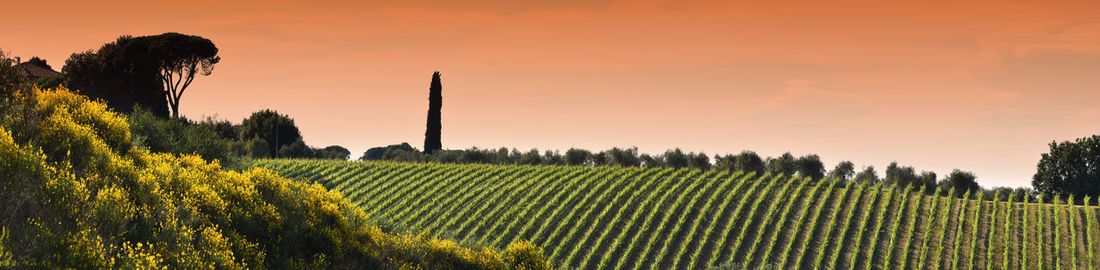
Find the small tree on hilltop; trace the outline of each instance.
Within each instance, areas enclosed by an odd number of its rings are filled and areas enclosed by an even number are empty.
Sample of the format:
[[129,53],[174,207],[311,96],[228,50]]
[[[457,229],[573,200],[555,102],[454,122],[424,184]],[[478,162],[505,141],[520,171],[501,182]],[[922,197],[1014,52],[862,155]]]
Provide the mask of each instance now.
[[980,187],[976,181],[976,177],[973,173],[956,169],[945,178],[941,184],[945,186],[945,188],[950,188],[954,189],[954,194],[962,197],[972,192],[980,190]]
[[581,149],[571,148],[565,152],[565,157],[564,157],[566,165],[585,165],[591,157],[591,153],[587,150]]
[[829,173],[829,178],[836,179],[845,180],[850,180],[855,174],[854,164],[849,161],[843,161],[838,163],[836,167]]
[[752,151],[744,151],[736,156],[735,166],[735,170],[742,171],[746,173],[752,172],[759,176],[759,175],[763,175],[766,169],[767,168],[763,159],[756,153]]
[[814,180],[818,180],[822,179],[825,175],[825,170],[824,165],[819,156],[815,154],[812,154],[801,157],[796,161],[797,171],[798,175],[804,177],[809,178]]
[[880,179],[876,171],[873,166],[867,166],[864,170],[860,172],[855,175],[854,180],[858,182],[878,183]]
[[1072,142],[1066,141],[1060,143],[1054,142],[1049,143],[1050,153],[1043,153],[1037,167],[1037,171],[1033,178],[1032,184],[1036,191],[1063,196],[1074,195],[1079,197],[1090,196],[1100,196],[1100,135],[1094,135],[1090,137],[1079,138]]
[[768,165],[768,171],[773,175],[777,175],[781,174],[787,177],[793,176],[798,170],[798,164],[797,160],[792,154],[788,152],[776,158],[769,160]]

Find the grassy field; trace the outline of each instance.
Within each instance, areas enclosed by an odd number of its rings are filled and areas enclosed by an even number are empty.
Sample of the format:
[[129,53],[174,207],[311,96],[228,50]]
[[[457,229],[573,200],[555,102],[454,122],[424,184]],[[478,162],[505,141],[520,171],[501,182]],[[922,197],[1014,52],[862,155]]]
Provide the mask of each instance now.
[[545,249],[555,267],[589,269],[700,269],[725,264],[755,268],[766,264],[786,268],[857,269],[1097,269],[1100,265],[1100,252],[1094,243],[1100,236],[1097,207],[1072,206],[1063,203],[997,202],[926,195],[879,185],[847,184],[830,181],[781,180],[777,177],[719,173],[714,171],[604,167],[532,166],[285,160],[258,160],[255,165],[276,170],[283,176],[315,182],[340,192],[374,216],[381,216],[415,229],[499,248],[524,238]]

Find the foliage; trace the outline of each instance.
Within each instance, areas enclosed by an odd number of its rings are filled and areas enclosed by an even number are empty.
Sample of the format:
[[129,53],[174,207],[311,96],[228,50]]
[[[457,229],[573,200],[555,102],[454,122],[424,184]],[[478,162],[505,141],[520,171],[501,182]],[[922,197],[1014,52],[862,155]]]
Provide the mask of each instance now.
[[878,183],[880,180],[873,166],[868,166],[864,168],[864,170],[859,172],[855,174],[854,178],[855,182]]
[[715,156],[715,165],[716,169],[731,172],[736,171],[753,172],[761,176],[766,171],[766,165],[761,157],[754,152],[750,151],[744,151],[735,155],[728,154],[724,156]]
[[735,168],[740,171],[751,172],[755,173],[758,175],[763,175],[765,171],[766,167],[763,159],[758,155],[754,152],[750,151],[742,151],[736,158]]
[[566,165],[574,165],[572,166],[581,165],[587,165],[588,162],[592,155],[590,151],[582,149],[571,148],[565,152],[564,160]]
[[147,148],[150,152],[161,153],[192,154],[201,156],[204,160],[215,160],[224,166],[236,169],[243,169],[244,165],[243,159],[244,149],[234,150],[241,142],[236,141],[236,135],[231,129],[227,135],[225,129],[228,124],[232,130],[231,124],[225,121],[220,121],[209,118],[201,122],[196,122],[183,118],[160,118],[144,108],[136,107],[127,118],[133,138],[134,143],[139,146]]
[[403,143],[381,147],[376,147],[368,149],[358,160],[382,160],[384,155],[388,152],[394,151],[398,151],[417,152],[417,150],[407,143]]
[[279,157],[292,158],[327,159],[333,159],[346,160],[351,153],[346,148],[336,145],[330,146],[320,149],[311,147],[307,145],[301,140],[297,140],[292,143],[281,148],[279,152]]
[[62,71],[67,75],[68,86],[91,98],[103,100],[114,110],[128,113],[134,105],[140,105],[158,116],[168,116],[169,108],[174,117],[178,117],[179,99],[196,74],[209,75],[213,67],[220,59],[217,55],[217,49],[210,40],[197,36],[174,33],[165,33],[159,35],[141,36],[137,37],[125,36],[119,37],[115,42],[107,43],[97,50],[71,54]]
[[769,174],[776,175],[783,175],[790,176],[794,175],[798,170],[798,160],[794,156],[787,152],[778,157],[773,159],[769,158],[767,162],[767,170]]
[[424,152],[429,154],[434,153],[442,149],[441,138],[441,117],[442,97],[441,92],[442,88],[440,74],[437,70],[432,76],[429,91],[429,105],[425,135],[424,148]]
[[19,70],[17,61],[15,59],[9,58],[3,50],[0,50],[0,109],[4,109],[14,102],[10,100],[22,89],[24,89],[23,84],[25,83],[26,79]]
[[30,59],[26,62],[28,63],[39,66],[44,67],[48,69],[52,69],[52,67],[48,64],[46,60],[43,59],[36,56],[35,56]]
[[749,269],[760,270],[777,270],[782,268],[773,264],[764,265],[754,268],[743,267],[741,263],[728,262],[720,265],[714,266],[707,269],[710,270],[745,270]]
[[1037,167],[1037,171],[1033,177],[1032,185],[1038,192],[1054,194],[1061,196],[1068,196],[1072,195],[1078,197],[1090,196],[1095,197],[1100,196],[1100,135],[1094,135],[1089,137],[1079,138],[1073,141],[1053,142],[1049,144],[1050,151],[1042,155]]
[[319,158],[328,159],[333,159],[346,160],[350,158],[351,153],[348,149],[338,145],[333,145],[320,149],[321,155],[320,153]]
[[959,196],[966,196],[971,193],[980,190],[980,187],[975,180],[976,178],[972,173],[955,169],[941,182],[941,185],[945,185],[945,189],[953,190],[953,193]]
[[360,208],[347,202],[342,196],[319,185],[293,181],[264,168],[238,172],[223,170],[218,162],[209,162],[196,155],[157,154],[134,145],[126,118],[108,110],[106,106],[65,90],[34,91],[15,96],[16,109],[2,111],[7,120],[0,128],[0,214],[1,241],[0,262],[10,262],[19,268],[236,268],[352,268],[507,269],[519,265],[547,266],[542,262],[533,262],[532,247],[522,246],[501,253],[488,249],[473,249],[424,235],[390,234],[368,224],[368,215]]
[[7,229],[3,227],[0,227],[0,268],[12,267],[14,263],[12,262],[11,253],[5,249],[5,243],[8,238]]
[[68,76],[68,87],[82,94],[105,103],[113,110],[128,114],[136,104],[161,117],[168,117],[169,109],[159,72],[156,55],[149,49],[156,40],[149,37],[121,36],[116,41],[102,45],[98,50],[71,54],[61,71]]
[[[506,249],[510,244],[522,241],[538,244],[552,263],[568,269],[702,269],[718,265],[761,267],[769,264],[781,269],[824,268],[868,269],[916,268],[923,261],[925,268],[982,269],[989,261],[1019,261],[1024,254],[1067,252],[1072,235],[1092,237],[1100,230],[1097,220],[1084,214],[1100,211],[1097,207],[1062,204],[1044,204],[1048,212],[1082,209],[1082,222],[1075,226],[1065,222],[1069,217],[1050,214],[1034,220],[1023,230],[1018,218],[1005,219],[1005,214],[990,215],[990,209],[1003,211],[1020,204],[994,199],[999,196],[976,194],[959,198],[944,196],[924,185],[894,186],[882,183],[835,180],[816,181],[715,170],[597,166],[446,164],[433,162],[266,160],[254,160],[258,166],[274,169],[287,176],[321,184],[345,195],[350,200],[373,212],[368,215],[390,217],[385,223],[393,231],[430,231],[434,235],[473,240],[490,248]],[[1063,269],[1092,269],[1082,257],[1092,248],[1079,242],[1077,264],[1069,257],[1060,260]],[[1063,244],[1057,249],[1051,245],[1036,246],[1034,237],[1038,232],[1060,237]],[[1041,209],[1033,204],[1027,208],[1017,208],[1012,215],[1034,217]],[[1023,254],[1019,235],[1027,231],[1029,248]],[[510,156],[512,151],[478,150],[498,156],[501,152]],[[1026,269],[1038,268],[1038,263],[1030,258]],[[1054,260],[1046,260],[1044,269],[1054,269]],[[954,188],[943,185],[944,193],[955,193]]]
[[825,168],[819,156],[815,154],[813,154],[800,157],[797,161],[797,175],[808,178],[814,180],[819,180],[825,177]]
[[936,185],[936,175],[932,172],[922,172],[919,176],[913,167],[905,166],[900,166],[895,162],[891,162],[887,167],[885,171],[885,177],[883,180],[885,184],[900,186],[907,186],[914,185],[919,186],[923,185],[930,189],[934,188]]
[[[594,154],[602,161],[597,164],[594,160],[590,163],[597,165],[607,165],[629,167],[637,167],[642,165],[642,161],[638,157],[638,149],[634,147],[624,149],[616,147]],[[594,155],[586,150],[583,152],[587,153],[590,158]],[[696,156],[695,162],[699,163],[698,156]],[[588,163],[588,161],[582,161],[581,164]],[[696,167],[703,166],[698,164],[697,163]]]
[[526,241],[518,241],[509,245],[504,255],[504,260],[506,264],[511,265],[513,269],[521,270],[526,269],[552,269],[544,255],[542,249]]
[[179,105],[182,95],[193,80],[196,74],[207,76],[211,74],[214,67],[220,60],[217,47],[208,39],[199,36],[174,33],[170,32],[154,36],[140,37],[153,40],[150,44],[148,49],[155,63],[161,81],[166,91],[165,95],[171,110],[173,118],[179,118]]
[[[273,110],[265,109],[251,114],[249,118],[244,119],[241,125],[240,132],[241,139],[266,142],[267,146],[262,153],[273,155],[278,154],[281,149],[302,139],[298,128],[289,116],[280,114]],[[261,155],[260,150],[252,153],[252,157],[273,157],[266,155]]]
[[33,81],[33,84],[43,89],[52,88],[56,88],[60,87],[64,85],[68,85],[68,78],[64,73],[59,73],[53,75],[39,78]]
[[855,173],[855,167],[853,163],[849,161],[843,161],[838,163],[834,169],[829,172],[829,178],[835,179],[839,179],[844,181],[851,180]]

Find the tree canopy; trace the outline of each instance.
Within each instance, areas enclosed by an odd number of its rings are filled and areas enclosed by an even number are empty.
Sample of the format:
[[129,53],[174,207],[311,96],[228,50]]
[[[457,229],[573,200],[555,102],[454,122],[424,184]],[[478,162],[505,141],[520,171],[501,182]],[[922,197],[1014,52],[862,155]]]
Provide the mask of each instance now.
[[68,86],[87,96],[105,101],[112,109],[128,113],[134,105],[139,105],[159,116],[168,116],[169,112],[178,117],[179,98],[190,84],[196,74],[209,75],[212,71],[214,65],[220,61],[218,50],[210,40],[197,36],[174,33],[166,33],[158,35],[134,37],[130,36],[122,36],[115,41],[104,45],[97,50],[71,54],[62,70],[68,78]]
[[1037,165],[1037,171],[1033,178],[1032,184],[1038,192],[1049,193],[1063,196],[1072,195],[1079,197],[1090,196],[1095,197],[1100,195],[1100,135],[1094,135],[1090,137],[1079,138],[1074,141],[1053,142],[1049,143],[1050,151],[1041,155],[1041,158]]
[[218,48],[208,39],[198,36],[175,33],[165,33],[160,35],[148,37],[152,39],[149,49],[158,69],[160,79],[164,86],[166,98],[172,112],[172,116],[178,118],[180,100],[183,94],[196,75],[208,76],[212,73],[214,66],[222,59],[218,55]]
[[954,189],[957,196],[964,197],[969,193],[981,190],[981,188],[975,180],[976,176],[970,172],[954,169],[940,184],[950,189],[943,189],[945,190]]
[[71,54],[62,70],[68,77],[69,87],[86,96],[104,101],[111,109],[129,114],[135,105],[141,106],[162,117],[168,116],[168,107],[155,58],[150,49],[152,39],[122,36],[115,41],[104,45],[97,50]]
[[267,109],[255,112],[248,118],[243,120],[241,127],[241,139],[246,140],[263,141],[266,145],[266,151],[271,155],[278,153],[283,147],[294,143],[301,140],[300,132],[293,119],[286,115],[283,115],[273,110]]
[[855,167],[853,162],[847,161],[843,161],[838,163],[834,169],[829,172],[829,178],[844,180],[851,180],[855,173]]
[[824,165],[819,156],[815,154],[812,154],[801,157],[797,160],[797,171],[798,175],[804,177],[809,178],[815,180],[819,180],[825,177],[825,169]]

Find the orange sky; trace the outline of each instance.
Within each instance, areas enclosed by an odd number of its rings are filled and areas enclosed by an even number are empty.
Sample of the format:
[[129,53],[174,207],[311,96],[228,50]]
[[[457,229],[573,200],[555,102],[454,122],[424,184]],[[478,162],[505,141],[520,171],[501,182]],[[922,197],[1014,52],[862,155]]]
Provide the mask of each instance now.
[[4,4],[6,23],[0,25],[0,48],[22,57],[42,56],[59,70],[70,53],[97,48],[123,34],[142,35],[172,31],[204,36],[216,42],[223,59],[210,77],[197,78],[182,99],[181,112],[191,118],[212,115],[238,122],[253,111],[270,107],[294,117],[309,145],[344,145],[357,157],[368,147],[407,141],[419,147],[422,142],[430,75],[435,69],[444,73],[443,142],[445,148],[500,147],[566,149],[573,146],[594,149],[635,145],[650,154],[674,147],[713,154],[754,150],[764,155],[819,153],[830,168],[843,158],[882,170],[891,160],[944,175],[954,167],[973,171],[983,186],[1026,186],[1047,143],[1100,133],[1100,5],[1097,1],[911,1],[831,1],[474,1],[188,1],[162,6],[146,1],[79,1],[44,4],[28,0]]

